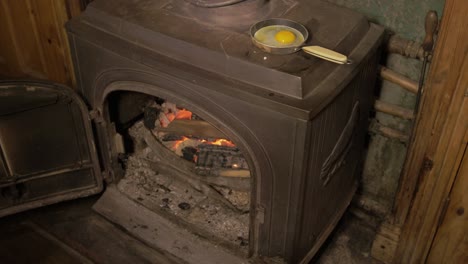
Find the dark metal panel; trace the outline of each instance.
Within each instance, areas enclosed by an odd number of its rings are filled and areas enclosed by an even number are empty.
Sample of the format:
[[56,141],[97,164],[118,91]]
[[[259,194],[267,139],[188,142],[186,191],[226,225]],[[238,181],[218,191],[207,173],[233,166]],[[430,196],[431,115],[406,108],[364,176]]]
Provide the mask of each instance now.
[[[349,81],[358,73],[345,68],[337,73],[342,78],[327,77],[328,84],[318,87],[313,97],[296,102],[286,101],[282,103],[275,102],[280,97],[274,96],[256,96],[241,83],[235,82],[171,61],[167,58],[158,56],[145,49],[117,39],[111,40],[112,36],[101,36],[91,29],[89,39],[74,37],[74,45],[82,88],[87,99],[97,108],[101,107],[111,86],[116,89],[142,92],[168,99],[199,113],[206,113],[201,118],[231,130],[227,132],[232,139],[237,138],[244,142],[249,148],[256,167],[254,201],[256,214],[252,214],[253,232],[251,243],[254,247],[254,253],[272,256],[281,256],[290,261],[295,255],[295,236],[302,231],[294,232],[301,218],[304,185],[304,180],[310,161],[304,162],[307,156],[318,154],[312,152],[315,148],[306,148],[308,140],[306,135],[309,110],[320,112],[319,109],[327,109],[328,102],[334,100],[341,90],[347,90]],[[376,30],[365,39],[362,46],[355,51],[356,57],[363,58],[370,52],[374,53],[382,31]],[[368,98],[372,96],[372,85],[367,78],[360,79],[361,93]],[[322,140],[329,141],[336,140],[338,136],[324,133]],[[345,207],[350,197],[345,197],[341,207]],[[358,64],[359,71],[366,65],[367,61]],[[297,111],[305,111],[305,115],[296,115]],[[100,137],[106,137],[105,130]],[[360,131],[361,136],[366,132]],[[243,152],[248,153],[244,147]]]
[[[366,121],[374,75],[368,68],[376,66],[373,60],[367,68],[369,55],[374,57],[384,30],[358,18],[354,28],[345,17],[356,18],[353,12],[340,10],[347,15],[327,16],[321,11],[336,8],[327,4],[316,9],[314,17],[319,17],[322,23],[308,23],[315,39],[348,52],[354,63],[340,67],[298,54],[275,58],[270,56],[262,63],[263,55],[248,45],[248,36],[240,34],[230,38],[224,34],[217,34],[214,41],[207,41],[209,37],[203,38],[200,32],[210,34],[219,30],[202,28],[199,33],[184,35],[184,31],[177,31],[172,28],[161,28],[172,32],[163,37],[160,28],[166,25],[167,18],[151,15],[162,1],[107,1],[101,0],[82,17],[68,24],[73,47],[79,84],[88,102],[95,108],[103,108],[106,97],[110,91],[123,90],[141,92],[161,97],[191,109],[207,121],[218,126],[250,156],[254,168],[251,221],[253,229],[251,237],[252,253],[265,256],[280,256],[292,263],[304,256],[313,247],[320,245],[324,240],[309,238],[319,227],[329,231],[336,222],[329,215],[334,211],[336,220],[348,203],[353,192],[354,173],[350,171],[357,167],[362,149],[352,149],[348,155],[356,158],[341,167],[325,187],[314,186],[319,180],[322,164],[332,151],[348,120],[353,104],[359,96],[361,112],[359,123]],[[254,77],[278,77],[278,71],[295,76],[301,75],[307,91],[303,99],[294,98],[273,92],[250,80]],[[133,9],[115,8],[117,4],[127,6],[147,2],[147,8],[138,12],[127,12]],[[300,19],[311,19],[311,13],[296,8],[290,18],[297,14]],[[251,72],[241,67],[246,64],[252,64],[266,69]],[[109,144],[105,139],[108,135],[104,128],[99,135],[103,144]],[[197,48],[189,50],[178,49],[173,43],[181,44]],[[240,68],[237,76],[225,76],[229,69],[235,70]],[[365,126],[359,124],[356,134],[365,135]],[[168,36],[179,39],[174,42],[160,42]],[[324,1],[310,1],[315,7]],[[200,54],[193,50],[207,50],[211,51]],[[190,56],[184,57],[187,52],[194,52]],[[236,59],[245,60],[238,65]],[[356,140],[357,145],[362,145],[362,141]],[[216,57],[225,60],[215,62]],[[271,75],[259,75],[268,71]],[[177,22],[175,27],[185,24]],[[241,55],[234,52],[245,51]]]
[[309,155],[307,172],[303,188],[302,215],[299,220],[296,230],[298,236],[295,243],[294,263],[300,261],[306,256],[311,257],[318,248],[313,245],[321,242],[324,236],[328,236],[327,232],[331,232],[330,225],[333,219],[339,219],[341,214],[348,205],[355,189],[351,187],[356,186],[363,157],[363,151],[372,94],[372,89],[375,82],[378,56],[372,54],[367,60],[365,66],[362,70],[339,96],[311,122]]
[[371,29],[366,36],[350,55],[355,62],[352,67],[338,68],[327,77],[317,82],[317,86],[312,93],[302,100],[298,100],[273,93],[267,90],[262,90],[247,84],[217,75],[212,74],[191,65],[180,63],[168,57],[154,52],[144,47],[102,32],[82,21],[73,20],[69,25],[79,35],[69,34],[72,40],[76,74],[83,94],[91,105],[95,105],[94,101],[102,91],[95,91],[95,80],[110,70],[123,69],[131,69],[144,72],[161,72],[185,80],[194,81],[201,86],[204,86],[215,92],[220,92],[236,98],[280,112],[289,116],[308,120],[319,112],[339,93],[360,69],[361,60],[369,53],[375,51],[380,43],[383,29],[375,25],[371,25]]
[[89,155],[81,156],[81,152],[78,146],[78,139],[83,134],[76,134],[76,128],[71,110],[77,105],[69,104],[56,104],[45,107],[34,108],[30,110],[20,112],[0,117],[0,143],[5,154],[5,158],[12,175],[15,179],[19,179],[47,171],[51,171],[59,169],[80,166],[82,162],[89,161]]
[[1,148],[0,150],[0,182],[6,180],[8,176],[7,171],[7,167],[6,169],[5,163],[3,159],[3,156],[1,152]]
[[[0,210],[23,204],[27,205],[28,202],[35,202],[39,205],[43,205],[40,201],[41,199],[51,197],[55,195],[62,195],[66,191],[75,191],[85,189],[91,189],[96,186],[96,180],[92,168],[86,168],[81,170],[71,170],[67,172],[63,172],[45,177],[38,178],[34,180],[26,181],[17,184],[2,188],[2,194],[0,197]],[[6,215],[2,212],[0,212],[0,216]],[[33,208],[28,205],[28,209]]]
[[12,82],[0,82],[0,159],[0,173],[3,167],[4,174],[0,179],[0,216],[56,202],[97,193],[102,190],[102,182],[87,108],[80,98],[69,88],[48,83],[10,81]]
[[[355,69],[356,65],[339,66],[332,63],[323,68],[323,61],[300,52],[286,56],[267,54],[254,47],[247,33],[249,25],[245,26],[240,32],[214,24],[207,25],[193,17],[185,17],[177,12],[178,8],[164,9],[161,3],[174,1],[136,0],[131,1],[113,0],[115,1],[96,1],[89,6],[83,19],[88,25],[94,25],[102,31],[121,38],[125,38],[160,54],[169,55],[173,59],[225,76],[241,81],[283,96],[299,99],[303,99],[317,86],[322,82],[323,76],[341,67]],[[312,37],[307,41],[306,45],[320,45],[349,55],[369,29],[369,24],[364,16],[347,9],[338,7],[324,1],[297,1],[297,4],[287,4],[279,5],[280,1],[270,1],[269,6],[274,9],[277,5],[283,13],[274,12],[269,14],[267,18],[280,17],[292,19],[306,26],[310,31]],[[76,27],[75,21],[68,24],[69,30],[79,34],[80,29]],[[261,15],[251,21],[259,21],[267,17]],[[243,22],[235,21],[230,23],[236,25]],[[315,78],[303,78],[312,74]],[[168,3],[176,7],[177,4]],[[291,5],[290,9],[285,7]]]

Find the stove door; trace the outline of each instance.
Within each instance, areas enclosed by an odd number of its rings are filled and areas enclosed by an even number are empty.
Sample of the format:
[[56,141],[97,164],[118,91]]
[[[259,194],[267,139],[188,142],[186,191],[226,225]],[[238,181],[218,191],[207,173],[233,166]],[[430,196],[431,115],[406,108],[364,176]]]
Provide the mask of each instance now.
[[0,82],[0,216],[6,215],[62,201],[95,194],[102,190],[102,180],[94,142],[92,129],[87,107],[77,94],[70,88],[49,83],[35,82],[9,82]]

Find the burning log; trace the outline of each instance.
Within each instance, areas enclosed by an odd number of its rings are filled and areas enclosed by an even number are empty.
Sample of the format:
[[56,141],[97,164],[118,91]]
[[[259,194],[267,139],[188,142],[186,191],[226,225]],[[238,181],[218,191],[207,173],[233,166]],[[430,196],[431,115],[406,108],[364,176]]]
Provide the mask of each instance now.
[[198,146],[198,154],[196,164],[196,168],[197,174],[204,175],[218,176],[249,177],[250,175],[246,161],[239,149],[234,146],[222,146],[206,144],[202,144]]
[[234,190],[243,191],[250,191],[250,179],[245,177],[214,177],[198,175],[196,170],[195,163],[183,159],[174,154],[173,152],[162,145],[149,130],[142,128],[144,129],[143,138],[149,148],[153,150],[153,153],[160,162],[158,162],[160,167],[170,169],[182,174],[191,180],[207,185],[213,185],[230,188]]
[[176,119],[170,123],[167,127],[157,127],[156,130],[158,132],[166,132],[172,134],[184,136],[188,135],[193,136],[204,138],[225,138],[226,136],[219,130],[206,121],[200,120],[180,120]]
[[[250,191],[250,172],[246,161],[239,149],[231,141],[224,139],[225,135],[217,128],[206,121],[192,118],[196,118],[190,111],[179,108],[174,104],[169,102],[160,103],[156,101],[146,107],[144,119],[143,139],[152,151],[158,161],[157,167],[177,172],[177,176],[182,175],[185,180],[196,189],[212,196],[212,186],[223,187],[238,191]],[[213,138],[218,138],[217,140],[209,141]]]

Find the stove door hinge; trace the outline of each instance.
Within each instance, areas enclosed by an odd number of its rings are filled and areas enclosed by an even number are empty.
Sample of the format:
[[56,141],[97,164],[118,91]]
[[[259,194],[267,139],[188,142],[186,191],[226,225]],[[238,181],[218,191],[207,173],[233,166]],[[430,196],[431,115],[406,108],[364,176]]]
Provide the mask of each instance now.
[[102,109],[101,111],[98,107],[97,109],[94,109],[89,112],[89,116],[91,120],[93,120],[97,123],[103,123],[104,121],[104,119],[102,113]]

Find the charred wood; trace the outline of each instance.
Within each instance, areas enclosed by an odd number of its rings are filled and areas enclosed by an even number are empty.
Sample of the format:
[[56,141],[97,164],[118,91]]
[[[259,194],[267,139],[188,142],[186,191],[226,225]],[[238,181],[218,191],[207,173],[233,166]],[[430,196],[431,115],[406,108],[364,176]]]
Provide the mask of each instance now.
[[250,191],[250,179],[245,177],[211,177],[198,175],[196,172],[195,164],[176,156],[173,152],[162,145],[149,130],[144,129],[144,140],[155,156],[155,158],[160,162],[156,162],[162,167],[165,168],[167,167],[174,171],[179,172],[191,180],[205,184],[213,185],[230,188],[234,190],[243,191]]
[[248,170],[248,166],[246,161],[239,149],[235,147],[213,145],[205,144],[201,144],[198,148],[197,160],[196,165],[197,173],[203,175],[207,175],[220,176],[220,171],[226,170],[230,170],[235,176],[235,172],[238,171],[241,173],[241,170]]
[[218,129],[209,123],[205,121],[201,120],[174,120],[166,127],[157,127],[156,130],[158,132],[165,132],[177,135],[186,136],[188,135],[193,136],[205,138],[226,138],[226,135]]

